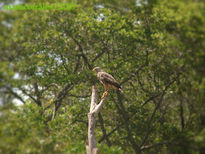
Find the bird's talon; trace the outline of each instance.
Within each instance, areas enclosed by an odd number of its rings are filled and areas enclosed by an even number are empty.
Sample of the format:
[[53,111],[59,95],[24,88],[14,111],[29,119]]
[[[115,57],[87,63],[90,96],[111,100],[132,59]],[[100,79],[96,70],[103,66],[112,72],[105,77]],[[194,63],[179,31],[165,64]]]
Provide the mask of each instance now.
[[108,92],[106,92],[108,91],[104,92],[101,98],[102,100],[106,95],[107,97]]

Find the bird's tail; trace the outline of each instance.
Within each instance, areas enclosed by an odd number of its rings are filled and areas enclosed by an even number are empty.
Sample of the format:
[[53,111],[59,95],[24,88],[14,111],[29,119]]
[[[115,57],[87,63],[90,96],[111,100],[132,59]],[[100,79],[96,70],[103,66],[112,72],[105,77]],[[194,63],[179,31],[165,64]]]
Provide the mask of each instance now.
[[118,90],[122,93],[123,93],[123,91],[120,87]]

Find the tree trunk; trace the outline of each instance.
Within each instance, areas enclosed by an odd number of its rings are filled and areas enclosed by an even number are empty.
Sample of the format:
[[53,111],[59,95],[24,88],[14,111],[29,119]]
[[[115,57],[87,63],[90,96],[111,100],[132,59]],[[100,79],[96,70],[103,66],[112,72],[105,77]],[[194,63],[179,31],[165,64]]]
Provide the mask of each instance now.
[[88,140],[86,142],[86,148],[87,154],[98,154],[99,152],[99,151],[96,145],[95,132],[95,130],[96,118],[99,112],[102,107],[105,100],[106,100],[106,96],[103,98],[101,100],[99,104],[97,104],[98,97],[97,93],[97,89],[96,86],[92,86],[92,92],[91,101],[90,112],[88,114]]

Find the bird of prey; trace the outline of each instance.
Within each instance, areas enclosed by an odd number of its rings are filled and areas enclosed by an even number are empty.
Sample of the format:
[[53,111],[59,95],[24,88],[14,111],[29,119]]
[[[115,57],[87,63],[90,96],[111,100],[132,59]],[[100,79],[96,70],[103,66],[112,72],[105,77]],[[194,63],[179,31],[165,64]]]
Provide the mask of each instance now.
[[92,70],[96,72],[97,72],[97,77],[102,84],[103,84],[105,91],[102,96],[103,99],[107,94],[109,90],[110,89],[112,88],[120,91],[123,92],[120,85],[119,84],[114,78],[113,76],[105,72],[99,67],[96,67]]

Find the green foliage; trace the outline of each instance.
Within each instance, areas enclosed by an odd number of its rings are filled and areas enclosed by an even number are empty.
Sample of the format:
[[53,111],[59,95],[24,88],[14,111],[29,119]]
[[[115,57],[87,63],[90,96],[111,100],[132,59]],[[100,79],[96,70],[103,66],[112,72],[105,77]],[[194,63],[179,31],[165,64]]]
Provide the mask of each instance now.
[[[201,153],[204,148],[205,107],[204,103],[205,75],[204,67],[205,63],[204,41],[205,35],[205,4],[200,1],[188,1],[178,0],[164,1],[160,0],[154,1],[119,1],[77,1],[78,5],[71,10],[63,11],[58,10],[18,11],[1,11],[0,18],[0,97],[3,104],[0,108],[0,153],[85,153],[85,143],[87,136],[87,113],[89,112],[91,89],[92,84],[97,84],[99,96],[103,93],[103,89],[96,78],[95,74],[91,71],[93,67],[100,66],[107,72],[113,75],[121,85],[124,93],[118,96],[115,91],[111,90],[101,112],[104,121],[97,119],[96,130],[96,139],[101,142],[97,144],[101,153],[144,153]],[[22,101],[25,105],[15,106],[16,100]],[[107,134],[111,133],[106,141],[105,136],[102,126]]]

